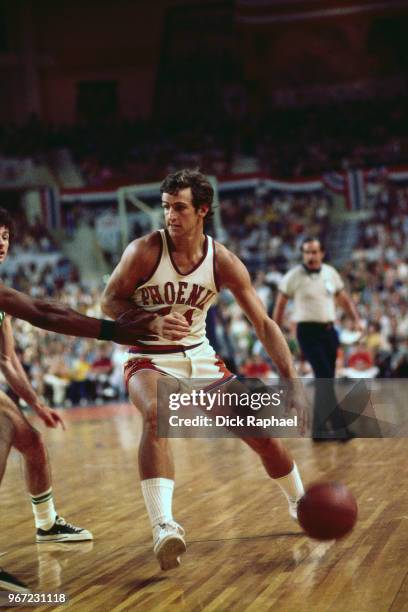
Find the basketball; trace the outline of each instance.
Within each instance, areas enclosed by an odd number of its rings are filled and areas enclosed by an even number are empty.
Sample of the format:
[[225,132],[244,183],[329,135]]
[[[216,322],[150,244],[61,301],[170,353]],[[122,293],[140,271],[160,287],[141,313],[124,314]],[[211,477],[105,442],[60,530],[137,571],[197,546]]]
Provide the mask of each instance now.
[[324,541],[341,538],[348,534],[353,528],[356,522],[358,513],[357,503],[353,495],[345,485],[334,482],[326,482],[313,484],[307,488],[305,493],[298,503],[298,519],[300,524],[308,536],[317,540]]

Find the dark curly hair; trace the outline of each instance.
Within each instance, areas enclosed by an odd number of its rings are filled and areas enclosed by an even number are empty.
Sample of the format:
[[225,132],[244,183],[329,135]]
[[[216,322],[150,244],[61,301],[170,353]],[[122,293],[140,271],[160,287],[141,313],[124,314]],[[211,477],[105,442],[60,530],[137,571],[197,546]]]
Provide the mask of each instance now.
[[6,227],[9,231],[9,237],[10,243],[13,238],[14,238],[15,234],[15,225],[13,220],[8,211],[2,208],[0,208],[0,227],[2,226]]
[[207,217],[211,216],[211,211],[214,194],[214,190],[207,177],[197,170],[182,169],[168,175],[161,184],[160,191],[161,194],[166,193],[173,195],[177,194],[180,190],[191,187],[193,207],[197,210],[202,205],[207,205],[209,209]]

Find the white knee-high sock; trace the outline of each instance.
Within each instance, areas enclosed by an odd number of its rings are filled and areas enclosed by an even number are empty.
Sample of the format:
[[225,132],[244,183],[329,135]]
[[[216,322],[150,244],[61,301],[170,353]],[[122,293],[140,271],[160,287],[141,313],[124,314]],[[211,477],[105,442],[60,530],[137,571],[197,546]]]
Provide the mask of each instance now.
[[292,470],[286,475],[282,477],[274,479],[284,493],[288,500],[292,502],[298,501],[304,494],[304,489],[297,465],[294,463]]
[[153,478],[140,481],[144,500],[152,527],[161,524],[169,522],[173,520],[172,509],[172,501],[174,486],[174,481],[166,478]]
[[54,525],[57,515],[55,510],[52,492],[52,488],[50,488],[46,491],[37,495],[30,494],[36,529],[40,528],[44,530],[49,530]]

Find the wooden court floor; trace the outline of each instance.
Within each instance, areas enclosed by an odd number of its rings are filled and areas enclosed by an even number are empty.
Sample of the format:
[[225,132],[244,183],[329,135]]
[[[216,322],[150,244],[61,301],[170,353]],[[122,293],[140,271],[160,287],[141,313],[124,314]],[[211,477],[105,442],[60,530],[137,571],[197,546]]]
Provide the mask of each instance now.
[[333,443],[314,445],[309,439],[289,441],[306,483],[323,479],[340,481],[351,487],[359,502],[360,516],[354,533],[338,543],[321,543],[308,539],[289,518],[286,503],[276,486],[267,478],[256,456],[238,440],[173,440],[177,472],[175,500],[175,517],[187,531],[188,550],[179,569],[166,573],[161,572],[151,550],[151,535],[140,492],[136,464],[140,420],[126,404],[108,408],[76,409],[65,412],[69,430],[44,432],[52,462],[57,510],[68,520],[93,531],[94,543],[60,544],[35,544],[30,504],[26,497],[19,456],[12,452],[0,492],[0,565],[25,581],[36,592],[60,591],[69,594],[70,604],[52,608],[42,606],[36,610],[68,610],[73,612],[138,610],[289,611],[401,612],[408,609],[408,476],[407,461],[408,439],[354,440],[347,444]]

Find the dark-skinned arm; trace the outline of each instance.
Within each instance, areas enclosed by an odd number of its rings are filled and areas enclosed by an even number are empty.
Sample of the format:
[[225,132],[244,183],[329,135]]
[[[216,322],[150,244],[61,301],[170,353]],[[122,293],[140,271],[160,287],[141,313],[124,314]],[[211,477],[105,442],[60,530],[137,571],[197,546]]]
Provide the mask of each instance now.
[[[11,316],[25,320],[35,326],[45,330],[72,336],[91,338],[100,338],[104,322],[99,319],[83,315],[63,304],[52,301],[32,298],[11,288],[0,284],[0,310],[4,311]],[[120,344],[128,345],[137,342],[140,335],[146,333],[148,323],[152,318],[146,313],[141,313],[138,321],[135,317],[134,322],[105,322],[104,328],[109,328],[109,338],[104,337]]]

